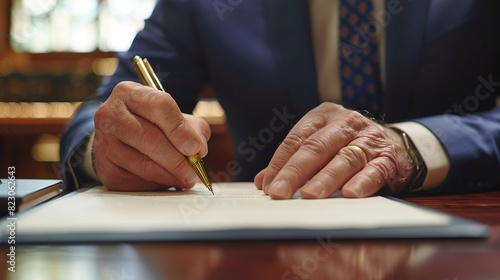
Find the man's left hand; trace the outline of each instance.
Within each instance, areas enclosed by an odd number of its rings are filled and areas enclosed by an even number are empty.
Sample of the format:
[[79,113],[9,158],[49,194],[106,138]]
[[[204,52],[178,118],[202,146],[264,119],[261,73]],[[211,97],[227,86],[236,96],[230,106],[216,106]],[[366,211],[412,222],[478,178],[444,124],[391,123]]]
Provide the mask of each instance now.
[[273,199],[290,199],[300,187],[302,198],[326,198],[341,188],[344,197],[364,197],[373,195],[383,188],[388,188],[393,193],[398,192],[410,183],[411,176],[415,170],[415,166],[410,160],[401,135],[392,129],[377,123],[355,111],[349,110],[339,105],[332,103],[324,103],[306,114],[291,130],[276,151],[268,166],[255,176],[255,184]]

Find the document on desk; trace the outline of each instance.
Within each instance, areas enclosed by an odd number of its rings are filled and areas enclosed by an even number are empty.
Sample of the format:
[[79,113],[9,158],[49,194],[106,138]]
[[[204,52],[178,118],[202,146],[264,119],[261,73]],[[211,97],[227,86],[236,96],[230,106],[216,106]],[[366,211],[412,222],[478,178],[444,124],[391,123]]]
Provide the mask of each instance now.
[[486,226],[390,198],[376,197],[357,199],[349,199],[338,197],[317,200],[303,199],[298,194],[289,200],[273,200],[255,187],[253,183],[214,183],[214,196],[200,184],[190,190],[157,192],[111,192],[102,187],[97,187],[77,192],[19,215],[17,222],[17,239],[19,243],[28,242],[139,241],[166,240],[238,240],[271,239],[364,238],[422,238],[445,237],[486,237],[488,229]]

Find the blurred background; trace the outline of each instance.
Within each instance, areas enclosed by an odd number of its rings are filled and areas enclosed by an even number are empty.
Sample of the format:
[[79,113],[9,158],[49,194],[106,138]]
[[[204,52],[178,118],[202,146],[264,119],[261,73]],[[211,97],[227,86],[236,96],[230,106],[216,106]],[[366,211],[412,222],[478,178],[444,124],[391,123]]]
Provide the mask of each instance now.
[[[59,178],[59,141],[65,126],[82,101],[93,94],[98,87],[102,78],[113,73],[117,64],[115,53],[127,50],[137,31],[143,28],[145,18],[149,17],[157,0],[0,0],[0,177],[6,177],[7,166],[15,166],[17,178]],[[194,114],[204,117],[210,123],[212,130],[212,137],[209,144],[209,154],[205,160],[208,171],[220,175],[213,180],[226,181],[232,179],[226,168],[233,156],[231,141],[226,130],[224,113],[209,88],[200,93],[200,101],[195,109]]]

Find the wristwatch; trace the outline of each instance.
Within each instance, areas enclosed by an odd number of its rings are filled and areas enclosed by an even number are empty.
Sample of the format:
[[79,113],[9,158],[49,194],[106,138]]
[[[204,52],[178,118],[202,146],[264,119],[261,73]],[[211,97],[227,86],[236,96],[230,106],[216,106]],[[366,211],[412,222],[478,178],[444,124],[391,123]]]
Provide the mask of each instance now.
[[395,130],[400,133],[403,139],[410,161],[414,164],[416,168],[410,179],[410,183],[408,187],[408,192],[415,192],[421,190],[423,186],[425,179],[427,175],[427,168],[425,163],[421,155],[410,138],[405,132],[393,127],[391,128]]

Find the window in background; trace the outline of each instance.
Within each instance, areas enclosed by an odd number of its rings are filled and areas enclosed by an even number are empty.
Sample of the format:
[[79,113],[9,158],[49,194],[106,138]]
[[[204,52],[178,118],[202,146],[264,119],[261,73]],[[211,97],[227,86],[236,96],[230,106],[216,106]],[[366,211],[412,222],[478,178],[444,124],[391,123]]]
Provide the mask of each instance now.
[[97,50],[108,52],[116,52],[123,51],[128,49],[137,31],[143,28],[144,21],[151,13],[157,0],[13,0],[12,5],[11,30],[10,38],[12,47],[15,51],[37,53],[66,52],[91,52]]

